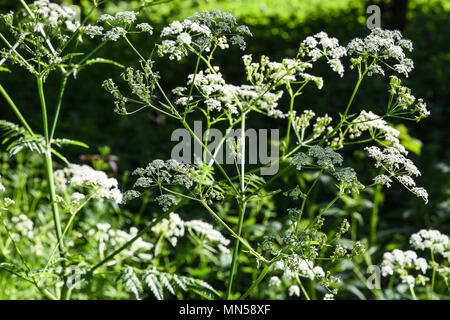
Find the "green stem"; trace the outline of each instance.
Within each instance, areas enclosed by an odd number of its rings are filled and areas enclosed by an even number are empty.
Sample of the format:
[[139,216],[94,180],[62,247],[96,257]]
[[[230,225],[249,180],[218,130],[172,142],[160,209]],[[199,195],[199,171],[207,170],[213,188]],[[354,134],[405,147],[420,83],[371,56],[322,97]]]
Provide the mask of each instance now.
[[46,177],[48,181],[49,185],[49,189],[51,206],[52,210],[56,233],[59,246],[60,254],[64,254],[64,247],[62,235],[60,219],[58,206],[56,200],[56,192],[53,174],[53,168],[51,152],[46,149],[45,156],[45,163]]
[[335,203],[342,195],[340,192],[336,197],[332,199],[330,203],[314,218],[307,227],[306,229],[308,229],[315,223],[316,223],[319,218]]
[[414,288],[410,285],[408,285],[410,292],[413,298],[413,300],[417,300],[417,296],[416,296]]
[[22,262],[25,267],[31,274],[31,279],[26,278],[19,274],[6,268],[3,269],[5,270],[13,274],[14,274],[22,279],[31,283],[44,295],[48,298],[52,300],[58,300],[57,298],[45,289],[40,287],[34,278],[33,275],[31,268],[28,265],[20,250],[11,234],[11,233],[6,223],[3,218],[3,217],[0,212],[0,219],[12,243]]
[[[52,44],[49,38],[46,34],[42,25],[38,24],[37,23],[38,29],[38,30],[41,34],[45,40],[45,41],[48,46],[50,50],[53,55],[57,56],[57,53]],[[31,18],[34,20],[36,20],[36,18],[34,14],[24,0],[19,0],[26,10],[30,17]],[[64,74],[66,71],[62,65],[60,65],[61,70]]]
[[[75,218],[77,214],[89,201],[95,194],[97,192],[94,192],[89,195],[77,209],[73,212],[71,212],[71,216],[62,234],[63,239],[72,225]],[[56,251],[58,247],[58,245],[57,245],[53,247],[51,254],[44,268],[44,272],[46,271],[51,262]]]
[[26,59],[22,57],[22,56],[16,49],[16,45],[12,46],[8,41],[3,35],[0,31],[0,39],[2,39],[11,51],[14,52],[15,55],[20,58],[21,62],[26,66],[31,73],[36,74],[34,69],[32,65],[30,65]]
[[300,223],[303,213],[307,198],[319,180],[324,170],[323,168],[322,168],[318,175],[318,176],[314,181],[310,188],[309,188],[302,201],[302,202],[299,215],[297,219],[296,229],[295,234],[298,235],[299,227]]
[[47,110],[44,93],[43,85],[43,81],[41,77],[37,77],[37,85],[38,91],[41,107],[43,126],[43,128],[45,140],[47,146],[49,149],[51,141],[49,140],[48,121],[47,114]]
[[197,75],[200,62],[201,58],[201,56],[200,54],[197,58],[195,67],[194,74],[191,85],[189,89],[188,99],[187,100],[189,104],[190,100],[190,99],[192,95],[193,89],[195,83],[196,75]]
[[382,199],[382,195],[381,190],[382,190],[382,186],[380,183],[376,188],[374,197],[374,201],[371,218],[370,225],[370,244],[371,246],[375,245],[376,239],[376,232],[378,221],[379,206],[381,203]]
[[[284,147],[283,153],[283,157],[286,153],[286,152],[288,149],[290,141],[290,134],[292,118],[292,113],[294,104],[295,96],[291,93],[290,102],[290,107],[289,111],[288,116],[289,117],[287,130]],[[291,92],[291,90],[289,91]]]
[[[108,40],[106,40],[102,42],[90,52],[77,64],[80,65],[81,65],[85,62],[94,54],[104,46],[108,43]],[[74,69],[69,73],[72,74],[74,70]]]
[[435,261],[434,254],[432,249],[430,249],[432,263],[433,263],[432,280],[431,285],[431,289],[432,293],[434,293],[435,281],[436,272]]
[[[241,124],[241,152],[240,156],[241,166],[241,174],[240,172],[241,180],[241,199],[237,202],[239,202],[239,213],[237,230],[237,234],[239,237],[241,236],[245,213],[246,208],[245,191],[245,153],[246,149],[245,132],[245,126],[246,114],[245,111],[242,115]],[[229,278],[226,295],[226,300],[229,300],[231,296],[234,277],[237,270],[238,265],[239,247],[239,242],[236,238],[233,251],[232,260]]]
[[[106,263],[111,260],[134,243],[138,239],[152,228],[163,219],[169,216],[170,213],[175,211],[183,205],[187,201],[183,199],[180,203],[172,207],[167,211],[158,217],[143,229],[134,237],[128,241],[109,255],[95,265],[89,269],[88,273],[91,274],[97,269],[102,266]],[[207,204],[202,202],[203,206]]]
[[71,36],[64,44],[63,47],[59,50],[61,54],[65,49],[72,41],[78,34],[81,27],[82,26],[84,26],[86,22],[87,22],[89,18],[96,9],[98,5],[94,1],[94,5],[80,24],[75,31]]
[[[16,50],[23,42],[22,38],[21,40],[20,38],[10,49],[14,52],[16,52]],[[2,65],[7,61],[7,57],[5,55],[0,61],[0,66]],[[4,39],[5,40],[6,40],[1,33],[0,34],[0,38]]]
[[273,263],[270,263],[265,266],[258,277],[247,290],[239,299],[240,300],[242,300],[246,298],[259,284],[264,278],[270,269],[270,268]]
[[[257,194],[259,191],[266,187],[270,185],[277,179],[282,176],[288,171],[292,169],[293,168],[289,165],[286,166],[286,167],[281,170],[275,175],[257,189],[250,194],[250,196]],[[250,172],[255,171],[259,171],[265,166],[261,166],[261,167],[255,170],[251,170]],[[279,159],[276,160],[269,164],[275,164],[281,160]]]
[[[240,241],[236,238],[233,250],[232,261],[231,265],[229,278],[226,295],[225,300],[229,300],[231,296],[233,282],[235,274],[237,269],[238,263],[237,263],[239,252],[239,245]],[[244,219],[246,203],[244,202],[239,208],[239,213],[237,234],[240,238]]]
[[[235,186],[228,175],[225,171],[208,148],[206,148],[206,151],[211,158],[212,156],[212,159],[223,175],[235,192],[235,193],[239,193]],[[188,124],[184,119],[180,120],[183,125],[188,131],[194,139],[195,141],[201,145],[204,150],[205,146],[203,142],[193,131]]]
[[43,78],[37,77],[37,84],[41,107],[43,122],[43,128],[46,145],[45,152],[45,164],[46,176],[49,186],[48,185],[49,190],[51,206],[52,210],[56,233],[60,251],[60,255],[64,253],[64,246],[62,236],[61,226],[58,206],[56,200],[56,192],[53,174],[53,170],[52,157],[48,127],[47,112],[42,79]]
[[366,70],[358,80],[350,98],[350,99],[346,107],[343,117],[344,120],[345,118],[346,114],[347,115],[350,108],[358,90],[361,83],[364,77],[367,72],[367,70]]
[[22,124],[31,135],[33,135],[34,134],[31,128],[13,101],[7,93],[1,84],[0,85],[0,92],[3,96],[14,112]]
[[142,61],[146,61],[146,60],[139,52],[132,44],[126,36],[125,34],[124,37],[124,38],[129,45],[132,49],[142,60]]
[[[328,137],[330,137],[334,136],[343,125],[349,110],[352,104],[360,85],[365,76],[368,71],[367,67],[366,70],[361,74],[360,74],[357,82],[350,98],[340,122],[339,123],[329,135],[325,135],[325,137],[323,137],[319,143],[319,145],[323,144]],[[369,65],[371,66],[376,61],[374,58],[374,61]]]
[[106,263],[113,259],[116,256],[133,244],[136,240],[140,238],[142,235],[151,230],[152,226],[153,227],[163,219],[169,216],[169,215],[172,211],[168,210],[168,211],[161,215],[144,228],[134,237],[113,252],[95,265],[87,272],[91,274],[95,271],[95,270],[102,266]]
[[299,285],[302,291],[305,296],[305,297],[307,300],[311,300],[309,296],[300,279],[298,275],[296,275],[296,278],[297,282]]
[[234,238],[240,241],[243,245],[245,247],[250,251],[250,253],[260,260],[267,264],[268,263],[270,263],[270,261],[263,257],[250,246],[247,241],[246,241],[241,237],[222,220],[207,204],[205,200],[201,200],[202,205],[217,219],[219,223],[223,226],[231,233]]
[[55,114],[49,138],[50,143],[53,139],[59,117],[62,101],[66,85],[68,78],[68,76],[64,75],[62,80],[58,98]]

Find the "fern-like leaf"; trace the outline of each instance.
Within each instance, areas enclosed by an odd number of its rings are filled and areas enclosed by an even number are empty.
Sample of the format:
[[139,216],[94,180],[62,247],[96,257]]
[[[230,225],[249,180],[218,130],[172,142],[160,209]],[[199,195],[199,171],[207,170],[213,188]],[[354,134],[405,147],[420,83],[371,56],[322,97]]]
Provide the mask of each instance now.
[[160,279],[165,288],[173,295],[176,295],[175,291],[171,283],[170,282],[170,277],[167,276],[167,274],[163,273],[160,275]]
[[2,140],[2,144],[6,144],[9,141],[21,136],[25,135],[26,131],[25,129],[13,123],[4,120],[0,120],[0,137]]
[[156,275],[152,273],[149,273],[144,276],[144,279],[147,285],[150,289],[155,297],[159,300],[163,300],[164,296],[162,286],[160,282]]
[[52,144],[56,145],[58,147],[62,147],[68,145],[78,146],[81,147],[85,148],[89,148],[89,146],[84,143],[80,141],[68,139],[63,138],[61,139],[53,139]]
[[143,291],[143,288],[141,282],[132,267],[126,267],[121,276],[123,282],[126,288],[132,292],[136,297],[136,299],[140,300],[140,296]]
[[23,128],[13,123],[4,120],[0,120],[0,138],[2,144],[6,145],[6,150],[9,152],[10,156],[13,156],[25,149],[30,151],[39,153],[43,153],[45,149],[44,146],[44,140],[42,136],[36,135],[32,135]]
[[261,177],[251,173],[249,173],[245,175],[245,179],[244,177],[246,187],[249,192],[253,192],[260,189],[265,184],[265,180]]
[[164,272],[152,269],[154,270],[149,270],[144,273],[143,279],[151,291],[155,298],[159,300],[164,299],[164,290],[168,291],[171,295],[176,295],[176,289],[186,292],[191,290],[195,292],[200,292],[208,296],[212,296],[212,294],[218,295],[218,293],[214,288],[204,281],[199,279]]

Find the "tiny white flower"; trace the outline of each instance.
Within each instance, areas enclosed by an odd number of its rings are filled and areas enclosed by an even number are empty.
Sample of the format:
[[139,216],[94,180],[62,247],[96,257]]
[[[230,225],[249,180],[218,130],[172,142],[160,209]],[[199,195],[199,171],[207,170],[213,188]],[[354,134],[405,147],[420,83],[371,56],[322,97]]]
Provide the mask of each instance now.
[[288,291],[288,295],[290,296],[294,296],[294,295],[298,297],[300,296],[300,289],[297,285],[293,285],[289,287]]

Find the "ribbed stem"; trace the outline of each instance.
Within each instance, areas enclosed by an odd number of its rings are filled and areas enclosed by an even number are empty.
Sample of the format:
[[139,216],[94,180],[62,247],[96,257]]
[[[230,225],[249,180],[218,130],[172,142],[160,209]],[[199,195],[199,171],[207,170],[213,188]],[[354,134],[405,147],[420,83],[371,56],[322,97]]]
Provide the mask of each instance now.
[[[56,192],[53,172],[53,168],[51,146],[51,140],[50,140],[48,123],[47,110],[43,86],[43,82],[41,77],[37,77],[37,85],[41,108],[43,125],[43,129],[45,141],[45,154],[44,158],[45,164],[45,173],[48,184],[48,188],[49,192],[52,215],[54,223],[56,236],[57,237],[59,252],[60,256],[63,257],[65,252],[60,219],[58,205],[56,199]],[[62,291],[64,297],[66,290],[66,285],[63,285]],[[65,268],[64,262],[62,262],[62,267]]]
[[[242,115],[241,124],[241,148],[240,152],[241,164],[240,170],[241,186],[241,197],[239,201],[239,213],[237,231],[237,236],[241,237],[242,230],[246,208],[245,189],[245,153],[246,149],[245,136],[245,123],[246,115],[245,111]],[[237,270],[240,245],[240,243],[237,238],[234,245],[232,260],[229,279],[227,289],[226,295],[226,299],[229,300],[231,296],[232,290],[233,281]]]

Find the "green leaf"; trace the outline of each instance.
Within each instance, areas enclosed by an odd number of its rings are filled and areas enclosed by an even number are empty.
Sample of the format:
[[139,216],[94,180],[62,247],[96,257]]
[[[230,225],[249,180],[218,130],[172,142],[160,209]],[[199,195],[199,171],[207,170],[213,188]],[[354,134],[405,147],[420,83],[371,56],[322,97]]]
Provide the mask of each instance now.
[[204,281],[199,279],[183,276],[176,274],[168,273],[156,270],[157,269],[152,269],[145,272],[142,277],[142,281],[146,283],[152,294],[159,300],[164,299],[164,291],[166,291],[173,295],[176,295],[176,291],[190,291],[210,297],[214,294],[218,296],[219,294],[214,288]]
[[11,70],[5,67],[1,67],[0,65],[0,72],[10,72],[11,74]]
[[65,57],[62,57],[62,61],[66,61],[74,57],[78,56],[82,56],[85,54],[83,53],[78,53],[74,52],[76,53],[70,53],[63,56]]
[[66,157],[65,157],[58,152],[53,148],[51,149],[52,153],[53,154],[63,161],[66,165],[70,165],[70,164]]
[[101,58],[98,58],[94,59],[86,60],[85,65],[98,64],[96,63],[111,64],[121,68],[125,68],[125,66],[119,63],[109,59]]
[[68,139],[63,138],[61,139],[55,139],[52,141],[52,145],[57,145],[55,146],[62,147],[68,145],[72,145],[81,147],[85,148],[89,148],[90,147],[86,144],[80,141]]
[[38,135],[32,135],[27,132],[24,128],[19,126],[15,124],[4,120],[0,120],[0,134],[1,144],[6,145],[6,150],[9,152],[10,156],[13,156],[25,149],[30,151],[39,153],[43,153],[45,149],[44,144],[44,140],[42,136]]

